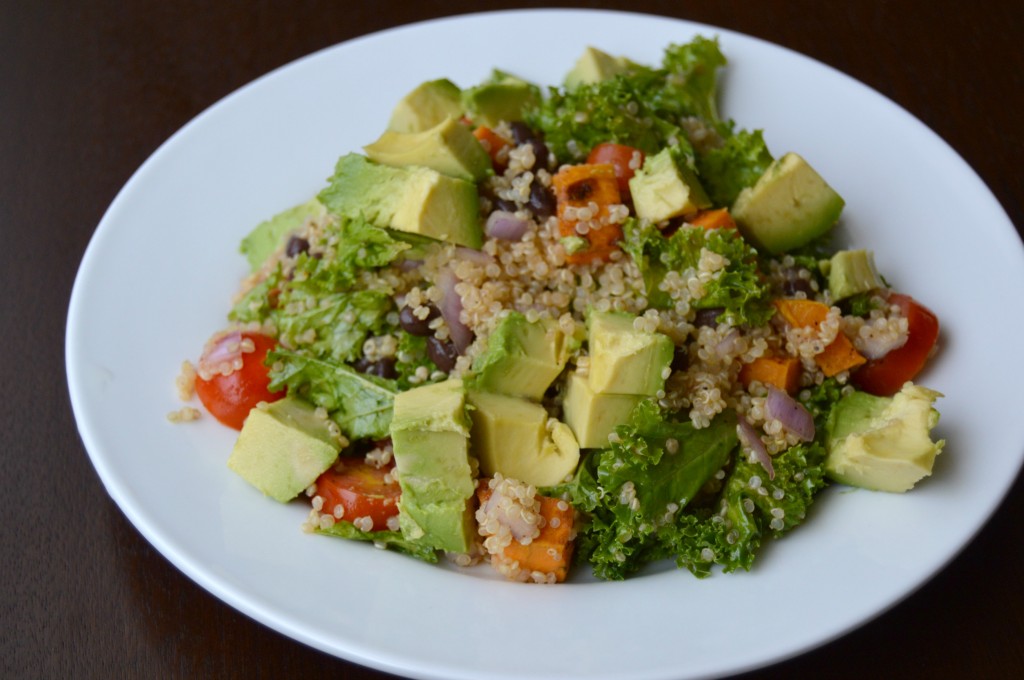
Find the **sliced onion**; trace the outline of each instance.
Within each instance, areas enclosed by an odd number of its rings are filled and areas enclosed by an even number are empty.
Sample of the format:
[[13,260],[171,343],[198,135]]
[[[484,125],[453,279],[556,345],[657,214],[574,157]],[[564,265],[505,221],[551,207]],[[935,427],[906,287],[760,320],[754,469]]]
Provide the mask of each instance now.
[[460,246],[455,249],[456,258],[466,260],[480,265],[485,266],[494,262],[494,258],[482,251]]
[[242,367],[243,361],[242,336],[241,331],[225,331],[215,334],[206,344],[197,365],[197,371],[205,381],[217,374],[228,375]]
[[737,433],[742,444],[752,452],[757,460],[764,468],[767,472],[770,479],[774,479],[775,474],[770,455],[768,454],[763,442],[754,428],[745,417],[739,416],[738,420]]
[[511,241],[518,241],[525,235],[529,227],[528,221],[519,218],[512,212],[497,210],[489,215],[484,226],[487,237]]
[[769,391],[765,405],[766,418],[778,420],[786,430],[794,434],[804,441],[810,441],[814,439],[815,429],[813,418],[806,408],[783,391],[769,385]]
[[466,350],[472,342],[474,337],[473,331],[461,321],[460,316],[463,308],[461,298],[455,289],[458,279],[451,269],[443,269],[436,284],[442,292],[442,298],[438,306],[441,313],[449,329],[449,334],[452,341],[460,355]]

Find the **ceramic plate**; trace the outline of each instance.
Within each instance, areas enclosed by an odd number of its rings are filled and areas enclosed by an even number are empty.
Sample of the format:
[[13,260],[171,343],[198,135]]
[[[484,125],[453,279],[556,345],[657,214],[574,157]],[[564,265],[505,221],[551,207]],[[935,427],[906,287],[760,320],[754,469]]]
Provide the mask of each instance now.
[[[897,105],[835,70],[783,48],[715,27],[642,15],[552,10],[471,15],[406,26],[350,41],[282,67],[218,102],[167,141],[132,177],[105,214],[86,252],[72,295],[66,341],[68,376],[74,411],[86,448],[110,495],[144,536],[190,578],[238,610],[298,641],[361,664],[417,678],[697,678],[737,672],[792,656],[841,635],[894,604],[927,580],[966,544],[997,506],[1021,465],[1024,419],[1005,419],[1008,403],[1018,404],[1023,365],[1003,366],[1000,380],[990,379],[988,357],[1014,354],[1013,341],[1024,334],[1022,315],[1002,320],[999,300],[1024,297],[1024,255],[1009,219],[977,176],[948,145]],[[744,128],[762,128],[775,156],[793,149],[807,158],[848,201],[841,234],[848,243],[869,247],[890,284],[923,300],[944,321],[941,354],[919,381],[944,393],[938,435],[949,441],[932,477],[907,496],[833,489],[822,495],[807,523],[782,541],[766,545],[752,572],[697,579],[668,565],[624,582],[597,582],[582,575],[566,586],[536,587],[502,582],[486,568],[466,572],[428,564],[361,544],[312,536],[298,530],[306,511],[265,499],[224,467],[235,434],[207,419],[175,426],[164,415],[179,407],[173,383],[181,361],[196,358],[205,339],[223,325],[229,300],[246,268],[237,243],[258,222],[313,195],[323,186],[337,157],[377,138],[399,98],[424,80],[447,77],[463,87],[479,83],[495,66],[540,83],[557,84],[587,44],[653,64],[669,42],[685,42],[697,34],[717,35],[729,63],[722,82],[721,110]],[[515,53],[510,36],[529,35],[536,47]],[[968,296],[964,287],[1003,295]]]

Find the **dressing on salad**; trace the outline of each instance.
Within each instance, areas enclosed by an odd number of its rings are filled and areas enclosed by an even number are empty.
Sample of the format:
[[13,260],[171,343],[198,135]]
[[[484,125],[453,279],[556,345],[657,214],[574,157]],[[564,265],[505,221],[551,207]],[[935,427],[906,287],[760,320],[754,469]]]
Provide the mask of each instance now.
[[771,154],[760,132],[741,129],[717,111],[717,77],[725,62],[716,39],[701,38],[668,47],[656,68],[588,48],[560,87],[544,88],[498,69],[485,82],[464,89],[444,78],[423,83],[399,102],[381,138],[339,159],[332,177],[314,198],[259,225],[241,244],[252,268],[229,314],[228,328],[215,334],[181,381],[219,421],[242,431],[227,464],[248,482],[277,501],[309,503],[309,532],[366,541],[432,562],[443,554],[462,567],[486,561],[511,580],[558,583],[585,564],[603,579],[623,579],[650,561],[670,559],[697,575],[751,568],[763,540],[782,536],[805,520],[811,503],[831,481],[885,491],[906,491],[928,474],[944,442],[931,439],[938,393],[912,383],[936,348],[937,317],[912,297],[889,289],[869,250],[836,250],[828,240],[845,202],[804,156]]

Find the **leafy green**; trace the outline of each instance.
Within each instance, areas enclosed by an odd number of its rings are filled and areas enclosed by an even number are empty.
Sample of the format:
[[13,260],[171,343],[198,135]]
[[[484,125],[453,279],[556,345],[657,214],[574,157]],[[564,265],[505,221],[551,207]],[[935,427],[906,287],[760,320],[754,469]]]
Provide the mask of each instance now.
[[371,542],[378,546],[406,554],[427,562],[434,563],[438,561],[437,551],[430,547],[404,538],[401,532],[391,531],[381,531],[365,532],[354,526],[351,522],[343,521],[337,521],[328,529],[316,528],[316,533],[334,537]]
[[430,374],[436,371],[436,366],[427,353],[427,337],[412,335],[402,330],[397,331],[398,341],[397,357],[395,368],[398,375],[396,382],[400,390],[407,390],[413,387],[424,384],[423,380],[418,380],[414,383],[409,380],[421,366],[426,368]]
[[[665,419],[654,400],[644,400],[635,408],[627,425],[615,428],[619,440],[608,448],[590,453],[571,482],[555,491],[568,494],[574,505],[586,513],[578,536],[580,555],[590,562],[597,576],[608,579],[621,579],[647,562],[673,554],[677,513],[694,499],[708,480],[726,464],[737,445],[735,413],[723,413],[706,428],[696,429],[689,421],[681,422]],[[668,440],[674,440],[674,453],[665,447]]]
[[268,354],[272,392],[287,386],[289,393],[301,396],[315,405],[326,409],[330,418],[336,422],[347,437],[352,440],[369,438],[378,439],[387,437],[392,415],[393,400],[398,388],[393,381],[359,373],[344,363],[318,359],[285,350],[276,350]]
[[228,319],[241,323],[255,322],[260,323],[269,318],[273,310],[274,303],[271,298],[280,288],[283,278],[283,274],[279,263],[263,280],[258,283],[238,300],[228,314]]
[[[356,360],[361,354],[362,345],[368,334],[380,334],[388,328],[386,315],[394,309],[394,302],[387,292],[368,290],[330,293],[325,295],[310,294],[305,287],[291,287],[282,292],[280,298],[281,310],[270,315],[276,323],[282,338],[288,339],[291,344],[300,345],[316,357],[339,362]],[[312,330],[312,341],[304,340]]]
[[696,160],[697,168],[704,188],[715,205],[731,206],[742,189],[754,185],[770,164],[773,159],[767,148],[761,131],[751,131],[741,130],[725,136],[722,146],[713,147],[699,154]]
[[674,304],[668,293],[658,288],[669,271],[684,273],[688,269],[697,270],[701,255],[701,249],[705,248],[726,258],[729,262],[712,280],[704,284],[704,295],[691,303],[697,309],[725,308],[721,318],[727,319],[734,325],[746,324],[760,326],[767,322],[773,314],[770,287],[758,270],[756,252],[732,229],[705,230],[700,228],[681,227],[668,237],[653,225],[636,219],[627,219],[623,226],[624,238],[621,244],[622,249],[633,257],[645,281],[647,294],[651,307],[668,308]]

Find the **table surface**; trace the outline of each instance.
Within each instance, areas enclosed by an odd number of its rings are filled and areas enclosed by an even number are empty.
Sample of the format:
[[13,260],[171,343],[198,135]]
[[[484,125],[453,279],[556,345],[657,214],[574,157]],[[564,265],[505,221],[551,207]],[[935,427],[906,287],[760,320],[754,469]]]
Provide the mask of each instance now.
[[[1,564],[0,676],[7,677],[312,677],[381,678],[390,676],[339,660],[290,640],[226,606],[181,574],[142,538],[107,495],[87,457],[71,414],[63,364],[63,341],[68,300],[78,263],[103,211],[132,172],[173,132],[218,99],[267,71],[321,48],[386,27],[484,8],[469,2],[216,2],[97,1],[86,3],[0,1],[0,281],[7,292],[2,311],[0,364],[8,398],[0,416],[0,448],[5,482]],[[1024,62],[1017,40],[1024,23],[1024,4],[997,2],[945,5],[934,0],[874,3],[638,1],[562,4],[634,10],[710,23],[784,45],[846,72],[899,103],[949,142],[984,179],[1020,231],[1024,221],[1024,136],[1020,123]],[[1019,478],[993,518],[961,555],[919,591],[856,631],[807,654],[743,677],[1012,677],[1024,669],[1024,555],[1018,518],[1024,514],[1024,488]],[[532,6],[498,2],[492,8]]]

